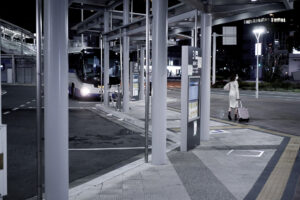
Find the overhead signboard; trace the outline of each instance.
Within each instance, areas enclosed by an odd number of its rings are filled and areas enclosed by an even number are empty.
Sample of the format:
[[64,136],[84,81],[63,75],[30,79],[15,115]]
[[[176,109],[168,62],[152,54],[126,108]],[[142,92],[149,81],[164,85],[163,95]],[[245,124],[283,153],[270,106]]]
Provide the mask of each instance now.
[[223,45],[237,45],[237,28],[234,26],[223,26],[223,30],[222,34],[223,38]]

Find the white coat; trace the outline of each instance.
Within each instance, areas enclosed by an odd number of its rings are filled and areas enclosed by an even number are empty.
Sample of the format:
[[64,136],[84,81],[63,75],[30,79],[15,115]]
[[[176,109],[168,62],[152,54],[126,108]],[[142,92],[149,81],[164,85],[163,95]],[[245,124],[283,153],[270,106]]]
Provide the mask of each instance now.
[[238,81],[236,80],[234,81],[229,82],[229,107],[233,108],[237,108],[238,107],[238,103],[237,99],[239,99],[239,88]]

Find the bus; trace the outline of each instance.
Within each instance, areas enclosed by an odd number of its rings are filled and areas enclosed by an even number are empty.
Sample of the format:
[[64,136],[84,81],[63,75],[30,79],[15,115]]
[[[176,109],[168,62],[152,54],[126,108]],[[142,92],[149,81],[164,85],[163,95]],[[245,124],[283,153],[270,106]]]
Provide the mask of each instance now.
[[[69,53],[69,96],[75,99],[92,98],[100,98],[103,93],[103,88],[104,78],[102,70],[101,72],[100,60],[100,48],[86,48],[79,52]],[[109,85],[115,85],[120,84],[120,70],[118,57],[114,53],[110,53],[109,81]],[[101,74],[102,72],[102,82],[101,79]]]

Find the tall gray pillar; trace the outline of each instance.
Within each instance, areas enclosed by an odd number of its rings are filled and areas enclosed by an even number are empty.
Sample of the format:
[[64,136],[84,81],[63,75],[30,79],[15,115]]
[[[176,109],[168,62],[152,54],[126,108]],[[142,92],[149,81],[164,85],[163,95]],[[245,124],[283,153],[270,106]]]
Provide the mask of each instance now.
[[44,2],[45,38],[44,42],[45,46],[44,57],[45,55],[45,77],[44,82],[45,98],[44,102],[45,106],[45,127],[44,125],[45,133],[45,198],[48,200],[64,200],[68,199],[69,183],[69,165],[68,142],[68,96],[67,92],[68,88],[68,0],[49,0]]
[[16,56],[12,55],[12,83],[15,84],[16,82],[16,74],[15,61],[15,57]]
[[202,61],[201,84],[201,109],[200,132],[200,140],[207,140],[209,139],[210,117],[210,86],[211,80],[210,82],[211,66],[211,42],[212,20],[212,15],[208,13],[201,13],[201,41],[202,57]]
[[144,53],[145,49],[146,48],[142,47],[140,49],[140,67],[139,82],[139,98],[140,100],[144,100],[145,99],[144,88]]
[[[107,106],[109,105],[109,97],[108,93],[109,87],[109,40],[108,42],[107,37],[105,34],[104,39],[104,105]],[[106,11],[104,13],[104,32],[108,32],[109,30],[109,13],[110,12]]]
[[[124,29],[123,44],[123,67],[124,65],[123,71],[124,69],[123,78],[123,87],[124,91],[123,98],[123,110],[124,112],[128,112],[129,110],[129,49],[129,36],[128,38],[126,29]],[[123,0],[123,25],[125,25],[129,23],[129,0]]]
[[152,52],[153,57],[152,78],[153,93],[152,100],[152,163],[157,165],[161,164],[165,164],[166,158],[166,108],[167,86],[167,26],[168,0],[152,0],[153,6],[153,18],[152,47],[153,45]]

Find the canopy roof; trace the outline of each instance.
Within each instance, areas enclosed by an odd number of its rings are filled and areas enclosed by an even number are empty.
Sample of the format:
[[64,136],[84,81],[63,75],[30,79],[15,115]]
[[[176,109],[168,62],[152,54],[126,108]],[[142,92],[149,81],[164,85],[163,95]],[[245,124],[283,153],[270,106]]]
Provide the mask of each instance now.
[[[260,16],[286,10],[293,9],[293,0],[222,0],[182,0],[178,1],[170,0],[175,5],[168,8],[168,32],[169,36],[175,35],[180,38],[189,37],[181,33],[192,30],[195,26],[195,18],[197,21],[197,26],[200,27],[201,12],[211,13],[213,17],[213,25],[217,25]],[[121,35],[121,30],[126,29],[132,43],[144,43],[145,37],[145,11],[134,9],[132,15],[132,19],[130,23],[126,25],[123,25],[123,15],[122,8],[123,0],[70,0],[69,3],[70,8],[79,9],[92,10],[96,11],[95,14],[76,25],[70,28],[79,34],[87,32],[91,32],[108,36],[108,40],[117,40]],[[103,15],[105,10],[110,11],[110,31],[104,33],[104,19]],[[133,4],[135,4],[136,0],[133,0]]]

